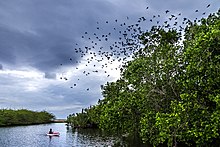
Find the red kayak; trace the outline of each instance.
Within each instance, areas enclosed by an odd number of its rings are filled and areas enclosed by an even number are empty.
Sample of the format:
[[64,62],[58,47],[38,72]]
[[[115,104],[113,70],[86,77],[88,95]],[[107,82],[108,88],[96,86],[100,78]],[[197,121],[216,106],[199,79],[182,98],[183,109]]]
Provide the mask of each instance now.
[[53,132],[52,134],[48,133],[47,132],[47,136],[59,136],[61,134],[58,132]]

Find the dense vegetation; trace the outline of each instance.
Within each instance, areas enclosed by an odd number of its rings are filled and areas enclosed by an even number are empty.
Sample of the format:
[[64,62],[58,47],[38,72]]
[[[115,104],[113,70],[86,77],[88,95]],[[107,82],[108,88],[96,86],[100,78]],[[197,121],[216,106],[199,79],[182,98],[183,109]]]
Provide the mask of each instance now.
[[121,73],[121,78],[115,82],[107,83],[103,88],[102,86],[104,99],[99,100],[98,104],[86,109],[79,113],[68,116],[68,122],[76,126],[86,126],[89,124],[97,124],[102,130],[113,133],[126,134],[133,136],[138,136],[145,142],[149,142],[155,146],[162,144],[166,144],[169,146],[176,146],[182,142],[186,145],[201,146],[210,146],[219,141],[220,129],[220,10],[215,14],[210,14],[208,18],[204,18],[197,22],[188,21],[184,33],[179,32],[175,29],[167,29],[163,27],[152,26],[152,29],[141,34],[139,38],[143,47],[134,55],[133,60],[127,63],[124,67]]
[[18,125],[22,125],[39,124],[52,122],[50,121],[56,117],[54,115],[49,113],[45,111],[37,112],[24,109],[17,110],[5,109],[1,109],[0,112],[0,126],[5,126]]

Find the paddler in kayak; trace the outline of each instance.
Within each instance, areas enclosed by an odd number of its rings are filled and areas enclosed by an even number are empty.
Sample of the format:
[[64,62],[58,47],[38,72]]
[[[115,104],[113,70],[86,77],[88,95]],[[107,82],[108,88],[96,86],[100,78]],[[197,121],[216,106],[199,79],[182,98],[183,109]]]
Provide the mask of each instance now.
[[49,134],[53,134],[53,132],[51,128],[49,131]]

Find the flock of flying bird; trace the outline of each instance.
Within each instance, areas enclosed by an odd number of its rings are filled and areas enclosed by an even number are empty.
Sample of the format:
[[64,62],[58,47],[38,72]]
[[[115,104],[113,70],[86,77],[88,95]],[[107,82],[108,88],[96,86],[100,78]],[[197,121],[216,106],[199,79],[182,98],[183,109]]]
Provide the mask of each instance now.
[[[134,53],[138,51],[141,47],[141,43],[139,39],[140,35],[146,32],[147,26],[156,26],[160,28],[169,29],[175,29],[180,32],[184,30],[184,26],[189,22],[189,19],[182,17],[182,13],[174,14],[170,14],[170,10],[166,10],[163,17],[160,15],[153,15],[151,18],[142,16],[137,19],[135,23],[129,24],[130,18],[127,16],[123,22],[120,22],[120,20],[116,19],[112,21],[96,22],[96,32],[91,33],[86,31],[81,37],[85,43],[87,45],[83,47],[77,43],[75,45],[74,52],[80,56],[81,58],[86,60],[85,66],[90,66],[96,70],[83,71],[84,76],[90,76],[91,72],[95,73],[102,72],[107,76],[105,77],[111,77],[107,70],[109,65],[115,65],[113,62],[120,63],[120,65],[110,69],[113,70],[122,70],[123,65],[127,63],[127,61],[131,60]],[[76,61],[72,58],[69,58],[70,62],[75,62],[74,65],[82,63],[81,61]],[[207,12],[200,12],[199,10],[195,10],[194,13],[199,13],[204,16]],[[68,80],[68,78],[64,76],[61,76],[60,79]],[[78,83],[74,83],[70,88],[74,88]],[[194,22],[199,22],[199,19],[195,18]],[[108,25],[106,31],[103,24]],[[211,7],[209,3],[206,7],[207,8]],[[87,92],[91,88],[86,88]],[[146,10],[150,9],[146,6]],[[108,29],[110,25],[112,28]],[[80,68],[75,67],[76,70]],[[64,64],[59,64],[62,66]]]

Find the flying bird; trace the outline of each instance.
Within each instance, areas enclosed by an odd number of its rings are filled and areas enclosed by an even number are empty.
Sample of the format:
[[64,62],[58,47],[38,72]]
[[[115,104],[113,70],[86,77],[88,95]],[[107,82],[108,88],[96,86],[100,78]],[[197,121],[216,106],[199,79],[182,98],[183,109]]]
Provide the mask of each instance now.
[[[166,10],[164,14],[158,15],[160,14],[153,14],[152,16],[146,17],[147,16],[138,17],[137,20],[131,23],[130,16],[125,17],[124,21],[119,19],[105,20],[97,22],[97,24],[94,28],[94,32],[85,31],[81,39],[86,43],[85,47],[80,44],[76,44],[75,53],[79,54],[83,60],[88,54],[89,57],[85,59],[86,61],[84,66],[92,69],[86,69],[82,71],[82,76],[89,76],[93,74],[97,74],[100,76],[103,70],[104,77],[110,77],[109,69],[113,70],[117,70],[123,72],[123,65],[127,64],[127,63],[132,57],[136,53],[141,50],[141,44],[140,37],[143,33],[148,32],[145,27],[147,23],[151,22],[151,24],[157,26],[153,29],[160,29],[162,28],[166,30],[175,30],[182,31],[184,30],[184,26],[188,23],[190,19],[183,17],[181,17],[182,13],[176,13],[171,14],[169,18],[164,17],[165,14],[169,14],[170,10]],[[121,64],[118,66],[113,68],[109,66],[113,64],[118,61]],[[182,26],[178,24],[181,24],[179,21],[180,17],[182,19]],[[70,86],[70,88],[75,88],[73,87],[79,84],[79,83]],[[70,62],[76,59],[74,58],[69,58]],[[83,90],[91,90],[88,86]],[[61,77],[61,79],[67,80],[67,77]],[[108,25],[108,29],[104,28],[104,25]],[[74,71],[78,69],[78,67],[74,67]],[[195,10],[195,12],[199,12],[199,10]],[[80,63],[80,61],[76,61],[76,63]],[[210,7],[210,4],[205,7]],[[149,42],[149,45],[152,45],[151,42]],[[165,20],[159,18],[166,18]],[[146,9],[150,9],[147,6]],[[206,13],[202,13],[203,15]]]

